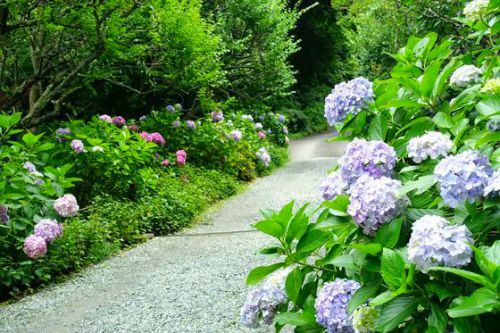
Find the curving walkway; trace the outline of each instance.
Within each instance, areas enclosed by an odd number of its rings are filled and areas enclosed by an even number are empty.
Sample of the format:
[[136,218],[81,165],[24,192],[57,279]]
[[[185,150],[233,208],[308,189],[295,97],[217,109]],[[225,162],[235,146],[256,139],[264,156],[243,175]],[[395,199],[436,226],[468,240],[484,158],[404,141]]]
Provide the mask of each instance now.
[[239,311],[247,292],[244,281],[249,270],[258,265],[266,263],[266,258],[258,254],[258,249],[270,242],[270,238],[253,231],[250,225],[259,219],[259,208],[278,208],[293,199],[300,202],[320,200],[318,188],[328,169],[332,167],[335,157],[342,153],[343,147],[342,143],[324,143],[332,134],[323,134],[293,141],[291,145],[291,163],[269,176],[258,179],[245,192],[226,201],[219,207],[208,213],[200,224],[179,234],[167,237],[157,237],[142,245],[86,270],[81,274],[65,283],[53,286],[13,304],[0,307],[0,332],[51,332],[151,332],[184,333],[188,332],[215,333],[249,332],[239,322]]

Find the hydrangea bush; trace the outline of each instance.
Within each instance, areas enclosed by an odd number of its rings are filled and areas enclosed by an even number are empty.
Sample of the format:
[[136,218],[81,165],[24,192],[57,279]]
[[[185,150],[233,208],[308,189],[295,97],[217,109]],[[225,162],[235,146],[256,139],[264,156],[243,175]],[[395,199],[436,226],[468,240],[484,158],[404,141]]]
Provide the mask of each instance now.
[[499,196],[500,138],[493,124],[500,117],[500,96],[497,88],[500,72],[498,53],[499,1],[475,0],[467,4],[457,21],[470,29],[469,37],[478,43],[468,54],[453,40],[438,41],[438,35],[430,33],[422,38],[411,37],[406,46],[393,56],[397,62],[390,79],[372,83],[360,78],[337,85],[325,101],[325,118],[340,134],[331,141],[349,140],[345,153],[321,185],[318,193],[324,200],[314,208],[308,204],[296,208],[293,201],[278,211],[265,210],[263,219],[255,224],[255,228],[272,237],[275,242],[261,251],[265,254],[273,254],[275,264],[257,267],[248,274],[247,283],[252,286],[277,269],[289,269],[285,284],[287,301],[279,307],[272,323],[278,332],[285,326],[293,326],[295,332],[402,332],[457,333],[497,332],[500,307],[500,200]]

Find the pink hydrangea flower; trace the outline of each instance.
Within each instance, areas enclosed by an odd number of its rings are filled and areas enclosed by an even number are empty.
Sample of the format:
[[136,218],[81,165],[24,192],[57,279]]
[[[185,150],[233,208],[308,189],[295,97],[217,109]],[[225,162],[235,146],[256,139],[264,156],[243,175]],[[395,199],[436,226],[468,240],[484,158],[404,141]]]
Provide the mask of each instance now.
[[147,141],[157,143],[155,144],[164,145],[166,144],[166,141],[160,133],[156,132],[148,135],[147,140]]
[[80,140],[76,140],[76,139],[71,142],[71,147],[75,153],[79,154],[83,152],[84,152],[84,145],[82,141]]
[[163,167],[166,167],[170,165],[170,161],[167,159],[166,159],[162,161],[161,164]]
[[119,127],[123,127],[126,123],[126,119],[121,116],[117,116],[113,118],[112,119],[112,123],[117,126]]
[[52,219],[41,219],[35,226],[34,231],[34,235],[43,238],[47,242],[51,242],[62,235],[63,228],[61,224],[57,223],[57,221]]
[[141,138],[142,138],[147,141],[148,141],[149,133],[144,131],[143,130],[140,134]]
[[76,198],[71,194],[65,194],[64,196],[55,200],[54,204],[54,208],[59,215],[63,217],[68,217],[75,216],[78,212],[79,211],[79,207]]
[[240,141],[242,138],[242,132],[238,130],[235,130],[230,133],[230,137],[235,141]]
[[47,246],[46,241],[42,237],[34,235],[31,235],[26,238],[24,243],[23,250],[27,256],[33,259],[36,259],[41,257],[45,255],[47,251]]
[[177,165],[181,165],[181,166],[185,165],[187,157],[187,153],[183,150],[179,150],[176,152],[176,156],[177,160],[176,161]]
[[104,114],[100,116],[99,115],[99,119],[108,123],[112,123],[113,121],[112,117],[108,116],[110,115]]
[[259,131],[258,134],[259,139],[264,140],[266,137],[266,135],[263,131]]
[[128,125],[127,127],[130,131],[134,132],[138,132],[139,130],[139,126],[136,124],[130,124],[132,125]]

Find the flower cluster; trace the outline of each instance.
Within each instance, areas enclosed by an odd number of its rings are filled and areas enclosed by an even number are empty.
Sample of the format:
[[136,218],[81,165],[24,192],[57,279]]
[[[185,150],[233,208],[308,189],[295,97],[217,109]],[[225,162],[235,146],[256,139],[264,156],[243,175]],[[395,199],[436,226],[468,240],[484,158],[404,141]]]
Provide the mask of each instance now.
[[121,116],[117,116],[112,118],[112,123],[118,127],[121,127],[125,126],[126,122],[126,120]]
[[176,153],[176,161],[177,165],[182,166],[186,164],[187,154],[184,150],[178,150]]
[[440,161],[434,170],[434,174],[438,182],[441,196],[450,207],[454,208],[466,201],[472,202],[483,195],[484,190],[493,171],[487,158],[476,151],[471,150],[452,156],[450,156]]
[[376,319],[380,316],[380,310],[374,307],[366,305],[362,305],[354,310],[352,317],[352,325],[356,333],[369,333],[374,332],[375,324]]
[[241,118],[242,120],[246,120],[252,122],[254,122],[254,119],[252,115],[250,115],[244,114],[246,115],[242,115]]
[[415,163],[420,163],[429,157],[432,159],[436,159],[440,156],[446,156],[453,146],[451,139],[446,135],[439,132],[429,132],[424,135],[410,139],[407,148],[408,153],[408,157],[412,158]]
[[42,186],[44,183],[43,179],[41,179],[43,176],[43,174],[37,170],[36,166],[32,163],[28,161],[23,164],[23,168],[27,170],[32,178],[36,186]]
[[473,244],[472,233],[463,225],[450,225],[447,220],[439,216],[426,215],[414,222],[410,239],[408,246],[408,258],[410,262],[415,264],[419,269],[424,271],[432,267],[440,265],[451,267],[458,267],[467,265],[470,262],[473,252],[469,244]]
[[216,123],[220,122],[224,120],[224,116],[222,112],[220,111],[215,111],[211,113],[211,117],[213,122]]
[[259,131],[263,130],[263,126],[262,123],[258,122],[256,123],[255,124],[255,128],[258,132]]
[[350,201],[347,212],[353,217],[356,224],[360,226],[365,234],[373,236],[382,224],[389,222],[397,216],[406,205],[406,200],[400,197],[399,192],[401,189],[401,184],[398,180],[394,180],[387,177],[381,177],[376,179],[368,175],[364,175],[350,188]]
[[176,110],[174,106],[172,105],[167,105],[166,108],[167,111],[172,113],[176,112]]
[[493,174],[484,190],[484,196],[492,196],[496,197],[500,195],[500,170],[496,170]]
[[181,123],[180,124],[180,120],[176,120],[172,122],[172,126],[173,128],[177,128],[179,127]]
[[168,159],[164,159],[161,163],[162,166],[165,167],[169,166],[170,165],[170,161]]
[[260,286],[250,291],[244,304],[241,310],[241,321],[245,326],[252,327],[258,327],[261,321],[265,325],[271,325],[276,313],[278,306],[286,302],[287,298],[285,290],[285,280],[290,270],[284,270],[284,269],[274,273]]
[[139,126],[136,124],[131,124],[127,126],[126,125],[127,129],[128,129],[133,132],[139,132]]
[[188,128],[192,130],[196,129],[196,124],[193,120],[190,120],[186,121],[186,124]]
[[74,141],[73,139],[70,145],[72,149],[75,153],[79,154],[84,152],[84,147],[85,149],[83,142],[80,140],[75,139]]
[[0,223],[4,224],[8,224],[10,220],[10,218],[8,214],[8,208],[7,206],[2,204],[1,206],[0,204]]
[[344,180],[340,172],[341,171],[337,171],[332,173],[325,179],[320,188],[322,192],[322,195],[325,200],[332,200],[337,196],[341,194],[346,194],[348,190],[348,184]]
[[78,213],[79,209],[79,207],[76,198],[71,194],[65,194],[64,196],[59,198],[55,200],[54,204],[54,208],[59,215],[63,217],[70,217],[74,216]]
[[230,137],[235,141],[240,141],[242,138],[242,132],[238,130],[234,130],[230,133]]
[[352,326],[352,316],[349,315],[348,310],[349,303],[354,293],[360,288],[360,284],[358,282],[351,280],[337,278],[333,282],[325,283],[323,287],[318,293],[315,303],[316,315],[316,319],[319,324],[326,328],[328,333],[335,333],[339,332],[354,333],[354,330]]
[[332,91],[332,93],[327,96],[325,100],[325,116],[330,126],[331,126],[346,119],[348,114],[357,114],[368,102],[372,101],[374,96],[373,89],[373,84],[368,80],[362,77],[358,77],[350,81],[337,84]]
[[500,78],[492,78],[494,79],[489,79],[484,85],[481,90],[483,92],[493,94],[500,94]]
[[264,140],[266,137],[266,133],[262,131],[259,131],[258,134],[258,136],[260,140]]
[[92,152],[104,152],[104,148],[100,146],[93,146],[91,149]]
[[489,4],[489,0],[474,0],[470,2],[464,7],[463,14],[468,18],[474,20],[480,19],[480,18],[485,12]]
[[104,115],[99,116],[99,119],[103,121],[108,123],[112,123],[113,122],[113,118],[106,114],[102,114]]
[[47,251],[47,244],[45,240],[41,237],[35,235],[31,235],[26,238],[24,242],[23,250],[27,256],[33,259],[37,259],[45,255]]
[[262,162],[266,167],[269,167],[271,161],[271,157],[266,148],[265,147],[261,147],[263,148],[260,148],[256,154],[256,155]]
[[34,231],[34,235],[43,238],[47,242],[51,242],[62,235],[63,229],[62,225],[55,220],[51,219],[41,219],[35,226]]
[[140,134],[141,137],[148,142],[153,142],[159,145],[165,145],[166,143],[166,141],[160,133],[156,132],[152,133],[148,133],[143,131]]
[[278,121],[281,123],[285,123],[286,121],[286,119],[284,115],[283,114],[279,114],[278,117]]
[[496,132],[500,130],[500,119],[491,119],[487,122],[486,127],[490,132]]
[[454,71],[450,78],[450,85],[458,87],[465,87],[469,85],[478,81],[482,72],[480,69],[473,65],[463,65]]

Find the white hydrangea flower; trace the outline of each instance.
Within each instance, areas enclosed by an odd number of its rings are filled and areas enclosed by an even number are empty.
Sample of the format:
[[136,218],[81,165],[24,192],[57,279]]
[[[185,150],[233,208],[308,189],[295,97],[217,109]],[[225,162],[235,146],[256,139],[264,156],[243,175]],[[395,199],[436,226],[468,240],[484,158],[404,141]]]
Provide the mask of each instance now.
[[487,8],[489,4],[489,0],[474,0],[470,2],[464,7],[463,14],[468,18],[474,20],[476,20],[480,18]]
[[420,163],[429,157],[432,159],[436,159],[440,156],[446,156],[453,146],[453,144],[449,137],[442,133],[433,131],[419,137],[415,137],[410,140],[407,147],[408,157],[412,158],[415,163]]
[[473,65],[463,65],[455,70],[455,71],[450,78],[450,85],[460,87],[465,87],[470,84],[478,81],[482,72],[480,69]]

